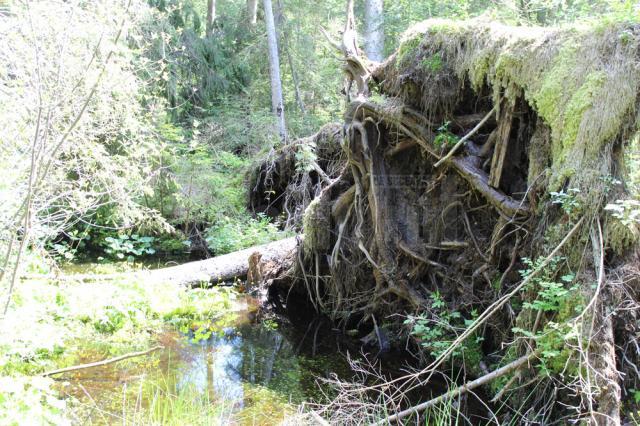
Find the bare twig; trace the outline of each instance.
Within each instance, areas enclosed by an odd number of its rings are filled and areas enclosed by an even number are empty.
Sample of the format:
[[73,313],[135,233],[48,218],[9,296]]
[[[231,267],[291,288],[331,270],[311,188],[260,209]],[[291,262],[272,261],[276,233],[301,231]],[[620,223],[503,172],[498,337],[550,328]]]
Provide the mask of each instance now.
[[438,167],[454,155],[457,150],[487,122],[496,111],[496,105],[491,110],[473,129],[457,142],[454,146],[444,157],[439,160],[434,164],[434,168]]
[[50,371],[43,373],[42,376],[46,377],[50,376],[64,373],[74,371],[102,366],[114,363],[127,359],[143,356],[164,348],[163,346],[157,346],[152,348],[145,351],[134,352],[126,354],[116,357],[97,362],[77,365]]
[[471,390],[488,383],[511,372],[520,368],[537,356],[537,352],[532,352],[490,373],[454,389],[440,396],[392,415],[381,421],[375,424],[380,425],[388,424],[402,419],[415,413],[423,411],[447,400],[458,396]]

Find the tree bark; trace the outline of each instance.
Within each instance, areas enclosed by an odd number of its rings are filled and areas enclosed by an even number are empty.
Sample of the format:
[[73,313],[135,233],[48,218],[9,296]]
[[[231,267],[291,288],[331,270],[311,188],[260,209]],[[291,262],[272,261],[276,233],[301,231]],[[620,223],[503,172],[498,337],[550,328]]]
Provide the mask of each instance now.
[[302,98],[298,76],[295,69],[290,47],[290,42],[291,38],[287,27],[284,22],[285,18],[284,13],[284,8],[281,0],[277,0],[277,4],[278,16],[280,16],[280,22],[276,25],[282,25],[283,30],[282,33],[282,40],[286,54],[288,63],[291,71],[291,75],[294,86],[296,101],[300,110],[304,116],[306,113],[306,109]]
[[282,141],[286,141],[287,135],[285,121],[284,109],[280,71],[280,62],[279,57],[276,31],[271,0],[263,0],[266,27],[267,31],[268,49],[270,69],[272,100],[272,109],[277,118],[279,134]]
[[257,18],[258,0],[247,0],[246,6],[247,8],[247,20],[249,24],[251,27],[255,27],[257,23]]
[[384,23],[383,0],[365,0],[365,18],[364,45],[365,53],[370,60],[378,62],[382,62],[384,58]]
[[213,33],[213,24],[215,20],[216,16],[216,0],[207,0],[207,7],[206,30],[206,38],[211,37]]
[[259,254],[262,260],[277,262],[289,256],[297,247],[297,236],[262,245],[253,247],[228,254],[200,261],[191,262],[172,267],[148,271],[139,274],[141,279],[155,281],[170,281],[176,284],[186,286],[195,286],[203,284],[213,284],[245,277],[249,269],[249,258],[253,255]]

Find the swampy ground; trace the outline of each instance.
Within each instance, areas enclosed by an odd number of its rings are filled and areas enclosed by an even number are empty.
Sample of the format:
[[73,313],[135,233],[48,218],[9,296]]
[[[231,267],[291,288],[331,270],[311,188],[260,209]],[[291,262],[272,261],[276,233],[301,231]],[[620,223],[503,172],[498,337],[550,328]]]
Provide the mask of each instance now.
[[[278,424],[288,415],[296,412],[302,402],[322,401],[330,390],[318,381],[334,374],[346,379],[352,375],[346,358],[337,349],[335,336],[319,320],[297,325],[282,316],[260,312],[257,299],[240,292],[239,286],[185,289],[170,283],[145,283],[125,274],[113,280],[114,274],[134,270],[144,265],[124,263],[67,265],[55,279],[48,274],[30,277],[22,283],[16,295],[11,327],[2,335],[0,372],[15,374],[3,380],[2,410],[15,416],[7,422],[20,424],[27,418],[36,415],[53,423],[98,424]],[[46,379],[39,375],[53,369],[104,360],[135,351],[141,351],[158,346],[162,348],[149,354],[102,366],[59,374]]]

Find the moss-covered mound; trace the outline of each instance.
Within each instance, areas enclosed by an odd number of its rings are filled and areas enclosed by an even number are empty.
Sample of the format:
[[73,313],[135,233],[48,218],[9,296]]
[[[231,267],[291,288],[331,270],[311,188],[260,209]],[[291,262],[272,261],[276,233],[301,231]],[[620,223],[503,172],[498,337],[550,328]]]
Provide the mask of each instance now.
[[[486,87],[495,104],[502,98],[514,100],[522,97],[551,130],[550,165],[551,190],[560,188],[569,177],[576,187],[598,173],[607,172],[601,162],[603,149],[617,142],[628,141],[637,128],[636,109],[640,84],[639,59],[640,25],[614,22],[556,29],[506,26],[484,21],[452,21],[430,20],[414,26],[405,36],[398,53],[377,73],[384,77],[383,90],[403,97],[408,103],[418,104],[426,112],[449,116],[463,91],[469,87],[479,94]],[[586,174],[585,165],[593,172]]]

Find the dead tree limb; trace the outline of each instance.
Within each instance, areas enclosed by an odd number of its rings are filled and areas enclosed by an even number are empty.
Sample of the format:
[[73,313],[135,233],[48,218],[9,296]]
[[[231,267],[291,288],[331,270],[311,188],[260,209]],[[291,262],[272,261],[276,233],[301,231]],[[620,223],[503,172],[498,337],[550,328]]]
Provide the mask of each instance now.
[[438,167],[453,156],[458,149],[472,136],[492,117],[496,110],[495,105],[490,112],[468,133],[458,141],[448,153],[434,164],[434,168]]
[[[489,176],[478,166],[478,157],[468,156],[450,158],[446,163],[451,167],[475,190],[485,197],[490,204],[502,214],[510,218],[527,216],[529,212],[528,203],[518,201],[489,185]],[[356,117],[361,113],[380,118],[392,125],[412,139],[425,151],[434,158],[440,160],[440,157],[431,144],[434,136],[430,131],[419,124],[415,118],[404,115],[394,115],[385,111],[383,107],[374,103],[365,101],[353,101],[349,107],[345,117]]]
[[144,351],[134,352],[101,361],[73,366],[63,368],[46,372],[41,375],[46,377],[59,374],[85,369],[103,366],[121,361],[127,359],[143,356],[164,348],[163,346],[157,346],[150,349]]
[[361,53],[358,47],[356,25],[354,10],[354,0],[348,0],[347,5],[345,25],[342,35],[342,42],[338,43],[320,26],[320,30],[331,45],[344,56],[343,70],[346,74],[349,80],[345,91],[348,100],[350,90],[353,82],[356,82],[357,97],[367,97],[369,93],[368,83],[371,77],[371,73],[369,69],[369,65]]
[[287,258],[297,247],[297,236],[289,238],[242,250],[205,260],[187,263],[172,267],[148,271],[140,274],[140,278],[155,281],[170,281],[179,285],[188,286],[195,286],[205,284],[213,284],[245,277],[249,269],[249,256],[259,252],[263,261]]
[[418,413],[445,401],[456,397],[471,390],[489,383],[494,380],[520,368],[531,361],[538,353],[532,352],[490,373],[454,389],[440,396],[390,416],[375,424],[383,425],[400,420],[413,414]]

